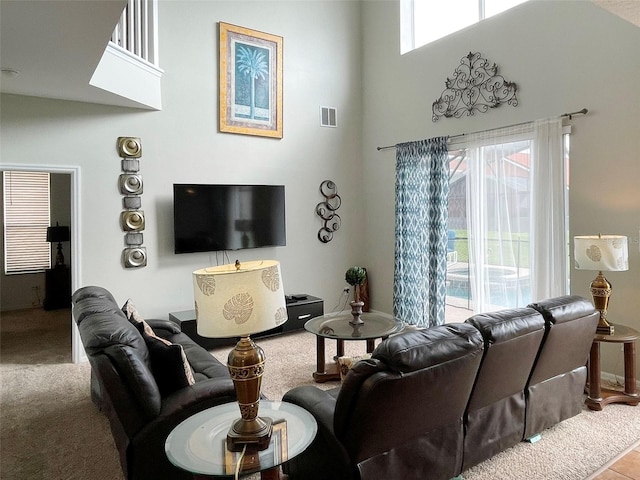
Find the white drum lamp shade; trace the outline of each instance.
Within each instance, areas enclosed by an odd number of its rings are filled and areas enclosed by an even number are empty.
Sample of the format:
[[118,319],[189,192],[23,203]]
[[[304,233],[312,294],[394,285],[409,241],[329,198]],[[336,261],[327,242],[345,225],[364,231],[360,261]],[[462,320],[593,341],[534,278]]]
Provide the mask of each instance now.
[[200,336],[213,338],[242,337],[274,328],[287,321],[287,313],[279,262],[271,260],[243,262],[238,268],[233,264],[204,268],[193,272],[193,277],[197,331]]
[[610,335],[614,333],[614,326],[607,321],[607,312],[613,285],[603,276],[603,271],[625,271],[629,269],[628,254],[628,242],[626,236],[616,235],[594,235],[590,236],[574,236],[574,260],[576,269],[585,270],[594,270],[599,272],[595,279],[591,282],[590,288],[595,308],[601,313],[597,329],[598,333]]
[[605,271],[625,271],[629,269],[628,256],[628,240],[626,236],[614,235],[592,235],[590,236],[578,236],[574,237],[574,256],[576,269],[584,270]]
[[286,322],[288,318],[279,262],[271,260],[265,260],[225,265],[201,269],[193,272],[193,282],[197,328],[198,335],[211,338],[240,337],[234,349],[230,351],[227,363],[230,375],[233,381],[241,415],[240,419],[234,422],[227,435],[227,450],[240,451],[248,448],[252,451],[264,450],[269,446],[273,424],[273,419],[258,416],[261,382],[265,366],[265,352],[248,336],[272,329]]

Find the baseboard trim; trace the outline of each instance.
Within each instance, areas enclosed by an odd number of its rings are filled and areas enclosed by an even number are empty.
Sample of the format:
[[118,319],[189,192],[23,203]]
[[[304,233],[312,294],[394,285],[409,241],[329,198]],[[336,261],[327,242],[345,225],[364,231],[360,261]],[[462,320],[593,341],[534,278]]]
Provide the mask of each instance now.
[[[603,382],[607,382],[612,385],[618,385],[624,388],[624,375],[617,375],[612,373],[606,372],[601,372],[601,378]],[[637,391],[640,391],[640,380],[636,379],[636,387]]]

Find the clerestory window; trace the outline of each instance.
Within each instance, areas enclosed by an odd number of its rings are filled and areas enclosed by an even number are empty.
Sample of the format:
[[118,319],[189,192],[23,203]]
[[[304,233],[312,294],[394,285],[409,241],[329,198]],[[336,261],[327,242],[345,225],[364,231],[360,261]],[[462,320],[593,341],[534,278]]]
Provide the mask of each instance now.
[[401,0],[400,4],[401,12],[401,53],[403,54],[497,14],[509,9],[528,0]]

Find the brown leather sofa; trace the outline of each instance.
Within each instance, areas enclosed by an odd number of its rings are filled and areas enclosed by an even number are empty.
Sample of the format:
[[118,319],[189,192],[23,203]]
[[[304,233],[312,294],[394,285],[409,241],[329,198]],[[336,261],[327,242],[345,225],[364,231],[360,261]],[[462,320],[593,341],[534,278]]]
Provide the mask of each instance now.
[[[176,344],[181,345],[193,375],[194,383],[169,391],[160,387],[171,383],[172,378],[154,376],[150,351],[142,334],[127,318],[110,293],[105,288],[91,286],[78,289],[72,296],[73,314],[92,369],[92,398],[108,417],[124,475],[128,480],[191,479],[193,475],[173,466],[167,459],[164,447],[166,438],[174,427],[193,414],[210,407],[236,400],[234,387],[227,368],[183,333],[174,323],[167,320],[146,320],[156,335],[172,343],[171,349],[175,350]],[[184,376],[184,366],[182,362],[173,372],[181,368]]]
[[312,445],[301,455],[291,460],[285,467],[290,479],[414,479],[447,480],[503,450],[579,412],[582,404],[587,357],[597,324],[598,315],[588,301],[578,296],[564,296],[522,308],[477,315],[462,324],[451,324],[418,331],[410,331],[389,338],[376,348],[371,359],[358,362],[348,373],[340,389],[324,391],[312,386],[297,387],[286,393],[283,400],[297,404],[311,412],[318,422],[318,433]]

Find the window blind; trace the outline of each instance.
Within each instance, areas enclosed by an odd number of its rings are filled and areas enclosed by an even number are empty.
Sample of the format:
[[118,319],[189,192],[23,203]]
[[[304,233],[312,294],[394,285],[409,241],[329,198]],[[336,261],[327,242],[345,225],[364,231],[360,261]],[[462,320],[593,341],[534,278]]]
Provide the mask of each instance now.
[[3,171],[3,178],[5,274],[33,273],[51,268],[51,246],[46,240],[46,234],[50,221],[50,178],[48,172]]

